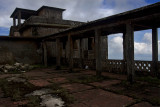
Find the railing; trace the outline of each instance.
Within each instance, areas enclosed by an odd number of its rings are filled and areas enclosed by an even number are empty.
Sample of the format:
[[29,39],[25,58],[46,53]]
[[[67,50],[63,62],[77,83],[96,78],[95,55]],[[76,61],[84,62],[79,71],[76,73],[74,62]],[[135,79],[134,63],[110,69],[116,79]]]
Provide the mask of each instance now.
[[111,72],[125,72],[124,69],[124,61],[122,60],[106,60],[102,62],[102,66],[104,70]]
[[89,69],[95,69],[96,67],[96,60],[94,59],[83,59],[83,61],[84,65],[89,67]]
[[[113,72],[120,72],[125,73],[126,71],[126,65],[124,61],[125,60],[104,60],[106,61],[102,61],[102,67],[104,71]],[[135,60],[134,68],[136,72],[141,73],[152,73],[152,61],[143,61]],[[96,60],[94,59],[82,59],[83,63],[84,66],[88,66],[90,70],[91,69],[95,69],[96,67]],[[73,60],[75,67],[81,67],[81,62],[80,58],[74,58],[74,62]],[[160,70],[160,62],[158,62],[158,67]]]
[[135,71],[147,72],[151,72],[152,65],[152,61],[135,61],[135,69],[134,67]]

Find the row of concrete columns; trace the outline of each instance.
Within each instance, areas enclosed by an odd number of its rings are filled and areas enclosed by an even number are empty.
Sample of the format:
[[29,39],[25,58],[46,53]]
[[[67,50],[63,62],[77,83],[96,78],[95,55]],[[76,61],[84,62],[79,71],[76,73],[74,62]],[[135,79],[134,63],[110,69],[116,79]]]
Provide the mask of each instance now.
[[[18,13],[18,26],[22,25],[21,24],[21,11],[18,11],[17,15]],[[13,17],[13,26],[16,26],[16,19],[17,18]]]
[[[128,22],[127,24],[126,22],[126,30],[123,34],[123,49],[124,47],[123,55],[125,64],[125,68],[127,72],[128,77],[128,81],[132,82],[130,83],[134,82],[134,77],[135,73],[134,66],[135,66],[134,59],[134,28],[133,24]],[[102,63],[103,57],[101,48],[105,46],[102,46],[101,31],[100,29],[96,29],[94,30],[95,34],[95,50],[96,68],[96,72],[97,76],[100,76],[102,71]],[[158,37],[157,28],[153,28],[152,31],[152,58],[153,62],[152,69],[153,67],[153,72],[156,72],[157,68],[158,58]],[[73,39],[69,33],[68,36],[68,41],[69,59],[69,67],[71,71],[73,67]],[[56,39],[57,59],[57,67],[59,68],[61,64],[60,60],[61,58],[60,53],[61,55],[60,46],[60,38],[58,38]],[[82,59],[83,61],[82,54],[82,39],[80,39],[79,42],[79,51],[81,62],[81,66],[83,66]],[[46,50],[46,46],[47,45],[43,44],[44,48],[44,53]],[[44,57],[44,62],[47,63],[45,58]],[[44,56],[46,55],[45,53]]]

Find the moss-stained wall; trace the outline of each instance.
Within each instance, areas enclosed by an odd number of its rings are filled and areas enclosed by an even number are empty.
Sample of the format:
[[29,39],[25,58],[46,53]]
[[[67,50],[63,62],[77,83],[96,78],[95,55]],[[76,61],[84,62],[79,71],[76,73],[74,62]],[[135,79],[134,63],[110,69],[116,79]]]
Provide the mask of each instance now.
[[0,64],[9,64],[17,62],[31,64],[38,64],[42,63],[42,48],[40,43],[32,40],[20,40],[10,39],[4,40],[0,38]]

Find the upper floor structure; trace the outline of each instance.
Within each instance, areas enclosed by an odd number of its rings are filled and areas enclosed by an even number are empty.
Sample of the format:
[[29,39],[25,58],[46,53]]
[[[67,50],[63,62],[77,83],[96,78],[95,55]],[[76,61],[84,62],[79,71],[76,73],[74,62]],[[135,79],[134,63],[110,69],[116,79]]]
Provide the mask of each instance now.
[[[10,36],[21,36],[25,37],[34,36],[43,36],[53,34],[63,30],[69,28],[82,24],[83,22],[74,21],[68,20],[63,20],[63,12],[66,10],[64,9],[59,8],[44,6],[42,6],[42,7],[37,10],[38,11],[25,9],[20,8],[16,8],[10,17],[13,18],[13,26],[11,26],[10,31]],[[22,20],[24,21],[22,24]]]

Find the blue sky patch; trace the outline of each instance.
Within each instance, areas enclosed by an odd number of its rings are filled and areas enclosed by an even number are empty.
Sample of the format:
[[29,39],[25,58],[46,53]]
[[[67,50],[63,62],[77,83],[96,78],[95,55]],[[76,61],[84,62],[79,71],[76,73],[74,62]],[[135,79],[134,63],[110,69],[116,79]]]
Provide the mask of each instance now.
[[8,36],[9,34],[9,28],[1,27],[0,28],[0,36]]

